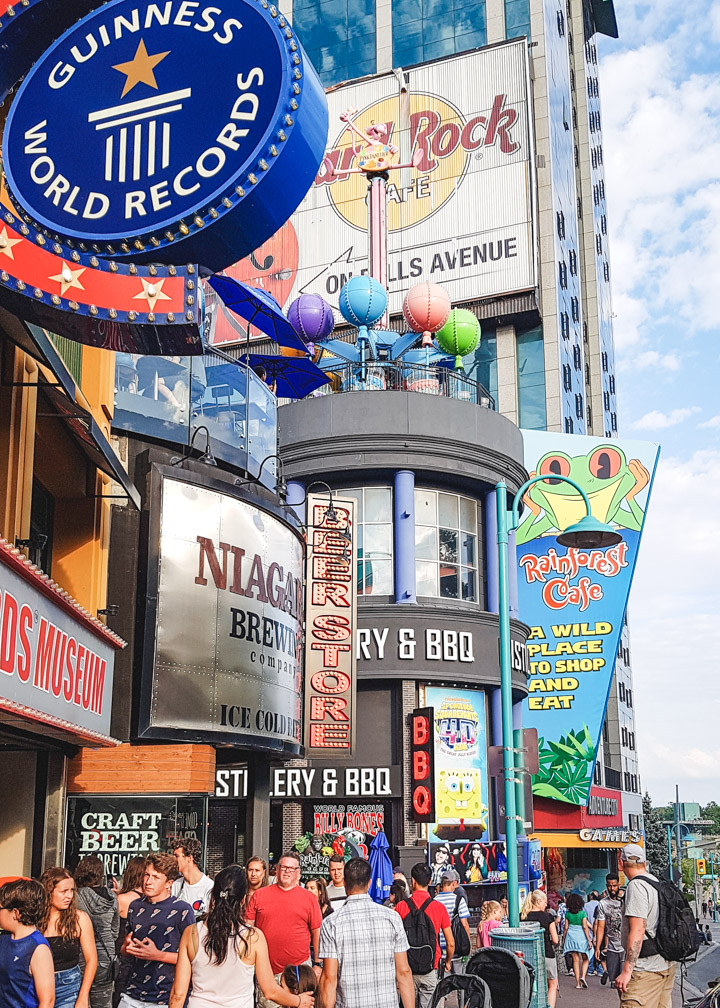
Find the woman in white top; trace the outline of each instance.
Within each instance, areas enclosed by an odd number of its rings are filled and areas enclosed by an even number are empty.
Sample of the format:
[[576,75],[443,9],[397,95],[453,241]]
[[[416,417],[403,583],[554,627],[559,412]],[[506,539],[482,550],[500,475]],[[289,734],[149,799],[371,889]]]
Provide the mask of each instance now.
[[247,890],[247,880],[244,869],[237,865],[232,865],[217,873],[210,899],[210,907],[205,921],[186,928],[181,940],[174,981],[168,1008],[183,1008],[191,980],[193,985],[187,1008],[254,1008],[254,977],[265,997],[287,1008],[312,1008],[314,1000],[310,993],[293,994],[276,983],[271,969],[265,938],[261,931],[246,925],[243,920],[243,906]]

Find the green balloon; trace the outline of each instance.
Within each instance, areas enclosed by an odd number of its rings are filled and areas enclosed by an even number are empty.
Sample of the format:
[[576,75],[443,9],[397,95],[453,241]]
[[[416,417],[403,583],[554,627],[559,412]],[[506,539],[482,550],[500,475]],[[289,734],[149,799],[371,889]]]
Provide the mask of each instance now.
[[481,335],[481,326],[479,321],[473,313],[466,309],[456,308],[451,311],[445,324],[437,333],[435,338],[439,346],[443,351],[456,357],[456,368],[462,368],[462,357],[474,351],[478,345]]

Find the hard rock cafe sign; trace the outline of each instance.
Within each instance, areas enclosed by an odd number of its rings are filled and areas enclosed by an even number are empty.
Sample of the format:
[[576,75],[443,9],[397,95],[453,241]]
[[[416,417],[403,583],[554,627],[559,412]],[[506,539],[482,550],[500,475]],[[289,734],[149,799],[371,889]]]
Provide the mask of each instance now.
[[327,110],[324,92],[287,21],[268,0],[221,0],[211,5],[200,0],[71,0],[22,0],[11,6],[0,0],[0,50],[11,54],[0,69],[0,100],[12,95],[2,135],[3,183],[0,193],[0,304],[19,316],[84,343],[145,353],[201,353],[202,297],[198,274],[218,271],[243,258],[274,234],[294,210],[315,176],[327,140]]

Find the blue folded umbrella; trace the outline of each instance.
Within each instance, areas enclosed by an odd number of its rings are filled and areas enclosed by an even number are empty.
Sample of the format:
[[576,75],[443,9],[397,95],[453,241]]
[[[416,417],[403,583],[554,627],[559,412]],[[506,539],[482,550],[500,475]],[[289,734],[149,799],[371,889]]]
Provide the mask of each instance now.
[[247,322],[263,332],[281,346],[306,352],[308,348],[296,333],[276,300],[267,292],[260,288],[252,287],[227,276],[213,275],[208,281],[227,307]]
[[388,852],[389,845],[384,831],[380,830],[373,839],[370,846],[369,861],[371,868],[371,874],[369,894],[375,902],[382,903],[388,898],[393,879],[393,867]]
[[285,357],[255,354],[250,354],[247,359],[250,367],[254,369],[262,367],[267,374],[266,381],[268,385],[275,386],[275,394],[281,398],[301,399],[330,381],[329,377],[307,357]]

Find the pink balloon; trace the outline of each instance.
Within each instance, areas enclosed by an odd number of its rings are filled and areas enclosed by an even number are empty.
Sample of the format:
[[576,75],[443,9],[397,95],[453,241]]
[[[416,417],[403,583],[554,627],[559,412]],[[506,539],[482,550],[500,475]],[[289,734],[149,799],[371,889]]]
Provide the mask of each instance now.
[[[422,283],[414,286],[408,290],[403,303],[403,314],[406,321],[412,331],[427,334],[436,332],[443,327],[449,316],[451,305],[448,293],[439,285],[432,283]],[[427,343],[431,342],[427,335]]]

